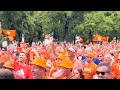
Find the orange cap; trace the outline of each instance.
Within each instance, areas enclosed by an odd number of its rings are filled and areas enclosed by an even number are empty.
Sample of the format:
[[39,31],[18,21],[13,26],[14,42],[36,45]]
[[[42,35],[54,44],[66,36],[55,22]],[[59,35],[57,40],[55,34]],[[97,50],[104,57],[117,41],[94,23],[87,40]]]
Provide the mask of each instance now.
[[14,62],[12,61],[6,61],[3,66],[4,67],[12,69],[14,69]]
[[68,60],[69,59],[65,59],[61,61],[60,66],[62,67],[69,68],[73,68],[73,64],[72,61]]
[[87,57],[89,57],[93,59],[95,56],[95,54],[94,53],[90,53]]
[[62,60],[66,58],[67,57],[63,54],[61,54],[57,57],[55,58],[57,59],[61,59]]
[[46,65],[46,60],[43,58],[36,58],[30,63],[33,65],[37,65],[46,69],[47,68]]

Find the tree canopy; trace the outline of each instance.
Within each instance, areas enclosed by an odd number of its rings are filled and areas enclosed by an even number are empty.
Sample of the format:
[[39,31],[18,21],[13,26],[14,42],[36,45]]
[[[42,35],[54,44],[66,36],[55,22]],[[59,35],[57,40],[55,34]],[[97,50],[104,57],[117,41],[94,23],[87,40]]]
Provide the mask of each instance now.
[[117,37],[119,40],[120,28],[120,22],[119,24],[120,18],[120,11],[0,11],[0,21],[2,24],[2,29],[6,30],[11,29],[17,30],[17,35],[15,39],[19,41],[21,41],[22,32],[24,35],[25,33],[25,40],[29,42],[41,40],[42,41],[44,37],[45,34],[50,34],[54,36],[54,38],[59,40],[60,41],[67,40],[65,41],[72,42],[74,39],[75,35],[80,35],[84,40],[88,40],[89,36],[89,32],[93,33],[92,34],[92,36],[97,33],[98,33],[103,36],[109,36],[111,40],[113,37]]

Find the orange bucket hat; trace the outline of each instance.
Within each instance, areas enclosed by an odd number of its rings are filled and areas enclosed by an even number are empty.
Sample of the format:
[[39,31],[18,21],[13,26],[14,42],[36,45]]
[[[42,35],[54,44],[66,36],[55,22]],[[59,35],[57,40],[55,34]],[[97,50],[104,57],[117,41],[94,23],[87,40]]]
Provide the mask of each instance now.
[[35,58],[31,63],[31,65],[37,65],[46,69],[47,68],[46,65],[46,60],[43,58]]
[[68,60],[69,59],[65,59],[61,61],[60,66],[62,67],[69,68],[73,68],[73,64],[72,61]]
[[67,58],[64,54],[61,54],[55,58],[57,59],[61,59],[62,60],[66,58]]
[[6,61],[3,66],[4,67],[12,69],[14,69],[14,62],[12,61]]

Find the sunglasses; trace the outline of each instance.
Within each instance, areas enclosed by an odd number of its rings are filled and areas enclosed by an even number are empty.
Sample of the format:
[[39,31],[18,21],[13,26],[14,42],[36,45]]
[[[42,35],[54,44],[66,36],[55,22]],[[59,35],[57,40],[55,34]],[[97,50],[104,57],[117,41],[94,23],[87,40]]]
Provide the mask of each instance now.
[[103,56],[99,56],[97,57],[101,57]]
[[96,74],[99,75],[99,74],[104,75],[107,73],[110,73],[108,72],[101,72],[97,71]]
[[118,60],[120,60],[119,58]]

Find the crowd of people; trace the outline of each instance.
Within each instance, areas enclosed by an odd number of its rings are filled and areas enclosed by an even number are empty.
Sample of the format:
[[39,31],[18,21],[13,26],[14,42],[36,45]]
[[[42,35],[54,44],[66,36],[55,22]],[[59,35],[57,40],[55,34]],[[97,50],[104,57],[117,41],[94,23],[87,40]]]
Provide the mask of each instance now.
[[71,43],[62,42],[58,43],[56,42],[52,42],[48,44],[45,44],[41,42],[34,42],[30,45],[27,43],[14,41],[13,43],[6,47],[1,47],[0,54],[0,79],[120,79],[120,42],[116,42],[116,40],[112,40],[111,42],[99,44],[95,43],[84,44],[79,42],[75,44]]

